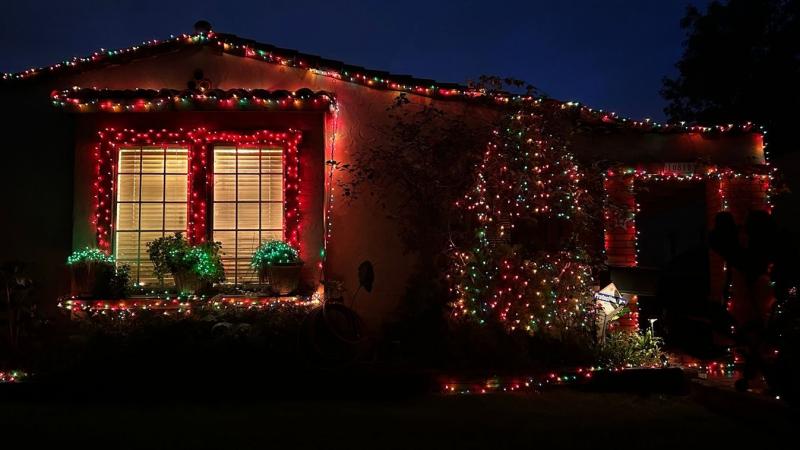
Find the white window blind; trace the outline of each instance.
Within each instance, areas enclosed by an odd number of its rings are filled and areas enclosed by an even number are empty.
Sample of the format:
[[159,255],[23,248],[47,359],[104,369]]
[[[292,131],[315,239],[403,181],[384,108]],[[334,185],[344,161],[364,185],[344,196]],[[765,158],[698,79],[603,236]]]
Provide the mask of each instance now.
[[116,218],[114,241],[114,254],[117,261],[131,266],[131,280],[137,283],[152,284],[157,282],[147,252],[147,243],[159,237],[179,231],[185,232],[187,227],[187,186],[188,152],[187,148],[163,147],[127,147],[119,149],[117,183],[117,196],[115,204]]
[[271,239],[281,239],[283,228],[283,172],[282,149],[278,148],[215,146],[214,151],[213,226],[213,240],[222,242],[222,258],[228,282],[237,283],[251,282],[257,280],[257,275],[250,265],[252,255],[261,242]]

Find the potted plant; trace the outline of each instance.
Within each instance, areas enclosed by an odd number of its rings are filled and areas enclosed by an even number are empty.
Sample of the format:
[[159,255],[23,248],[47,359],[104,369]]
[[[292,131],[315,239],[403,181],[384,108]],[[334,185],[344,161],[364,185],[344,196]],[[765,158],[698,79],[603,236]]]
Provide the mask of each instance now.
[[193,246],[183,237],[182,233],[178,232],[173,235],[159,238],[147,244],[149,257],[154,265],[154,273],[161,282],[167,274],[171,274],[174,280],[176,288],[179,292],[195,293],[210,284],[224,281],[224,271],[219,254],[221,247],[220,242],[208,242]]
[[73,296],[89,298],[95,296],[104,280],[110,279],[115,270],[114,258],[106,253],[96,248],[87,247],[83,249],[74,251],[67,259],[67,265],[70,271],[71,279],[71,293]]
[[298,288],[303,261],[299,257],[299,251],[283,241],[277,240],[270,240],[260,245],[253,255],[251,264],[254,269],[258,271],[260,283],[267,283],[272,291],[279,295],[289,295]]

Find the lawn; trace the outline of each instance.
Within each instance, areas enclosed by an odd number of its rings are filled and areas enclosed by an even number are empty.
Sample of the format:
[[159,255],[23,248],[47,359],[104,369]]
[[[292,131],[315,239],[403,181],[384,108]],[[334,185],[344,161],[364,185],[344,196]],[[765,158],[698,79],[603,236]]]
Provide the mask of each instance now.
[[690,396],[673,396],[587,393],[560,387],[539,393],[456,396],[425,395],[397,400],[285,400],[243,399],[228,402],[225,388],[210,384],[208,390],[197,393],[197,401],[172,401],[167,397],[154,402],[136,401],[119,393],[109,394],[107,401],[61,402],[0,402],[0,424],[5,439],[12,438],[30,444],[57,444],[59,448],[79,447],[134,448],[368,448],[372,449],[455,448],[517,448],[576,447],[693,448],[702,444],[720,448],[730,445],[758,445],[764,448],[790,435],[792,423],[788,415],[763,413],[744,406]]

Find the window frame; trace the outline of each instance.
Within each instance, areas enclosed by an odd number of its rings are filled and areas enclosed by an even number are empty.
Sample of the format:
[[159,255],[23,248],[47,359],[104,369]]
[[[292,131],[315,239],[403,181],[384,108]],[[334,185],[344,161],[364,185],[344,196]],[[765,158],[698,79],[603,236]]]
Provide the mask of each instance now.
[[188,148],[187,175],[187,238],[193,244],[205,242],[213,238],[213,155],[215,145],[256,145],[281,149],[283,174],[282,181],[283,198],[282,239],[299,249],[301,228],[300,187],[300,145],[302,141],[302,132],[292,128],[281,131],[262,130],[250,131],[215,131],[204,128],[147,130],[105,128],[97,132],[99,139],[94,149],[95,175],[91,190],[94,203],[93,213],[90,219],[98,248],[114,255],[116,230],[118,166],[119,149],[123,147],[173,147]]
[[[223,256],[223,260],[231,258],[234,262],[234,274],[229,274],[226,270],[226,280],[233,279],[231,284],[238,285],[248,283],[239,280],[238,268],[239,252],[239,231],[258,232],[259,244],[263,241],[262,232],[278,231],[282,239],[286,239],[286,149],[277,145],[253,144],[247,144],[243,146],[237,143],[220,141],[208,146],[207,155],[209,171],[212,180],[207,191],[208,219],[207,239],[215,240],[214,232],[233,232],[235,243],[233,250],[233,258]],[[251,174],[246,172],[239,172],[239,148],[256,148],[259,155],[258,188],[259,200],[239,200],[238,178],[240,174]],[[235,205],[234,229],[217,229],[214,222],[214,213],[217,203]],[[219,201],[215,199],[216,175],[235,175],[235,199]],[[239,229],[238,207],[241,203],[258,205],[258,229]],[[262,182],[265,175],[281,175],[281,201],[263,201],[262,196]],[[232,147],[235,151],[236,166],[234,172],[216,172],[216,150],[220,147]],[[262,225],[262,208],[264,203],[279,203],[281,211],[280,229],[265,229]],[[279,149],[281,156],[281,171],[265,173],[261,170],[263,152],[268,149]],[[223,253],[227,250],[223,248]]]
[[[117,259],[118,233],[135,233],[137,237],[137,260],[135,270],[135,283],[141,284],[142,259],[147,256],[142,249],[142,233],[161,233],[162,237],[177,231],[173,228],[167,228],[167,205],[176,205],[183,204],[186,209],[185,226],[181,232],[185,233],[188,228],[189,180],[189,146],[184,144],[160,143],[151,145],[146,144],[132,145],[122,145],[118,147],[115,156],[117,160],[115,176],[115,186],[119,187],[121,175],[129,175],[137,178],[137,192],[135,201],[127,200],[119,201],[120,190],[116,188],[112,210],[114,229],[111,240],[111,254]],[[142,227],[142,204],[156,204],[161,205],[161,229],[146,229]],[[137,229],[119,229],[119,204],[137,205]],[[161,200],[143,200],[142,196],[143,184],[143,177],[147,176],[161,176]],[[163,170],[158,173],[144,172],[144,156],[146,148],[159,148],[162,155]],[[167,176],[184,176],[183,190],[186,194],[184,201],[167,200]],[[169,150],[179,150],[184,152],[187,160],[185,173],[169,172],[167,161]],[[138,172],[122,172],[120,156],[124,150],[138,150]],[[122,263],[129,264],[126,258]]]

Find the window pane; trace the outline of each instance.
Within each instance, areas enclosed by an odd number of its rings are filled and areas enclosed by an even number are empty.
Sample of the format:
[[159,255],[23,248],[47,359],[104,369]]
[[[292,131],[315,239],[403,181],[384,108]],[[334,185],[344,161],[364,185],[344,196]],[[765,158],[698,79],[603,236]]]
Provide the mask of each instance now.
[[182,174],[188,172],[188,150],[184,148],[168,148],[166,151],[166,173],[178,173]]
[[117,197],[118,201],[138,201],[139,197],[139,175],[137,174],[132,175],[126,174],[121,174],[118,176],[117,187],[118,196]]
[[259,175],[238,175],[238,201],[259,201]]
[[263,175],[261,182],[262,183],[261,190],[261,201],[283,201],[282,175]]
[[214,201],[236,201],[236,175],[214,175]]
[[165,175],[165,201],[174,201],[187,202],[187,187],[188,181],[186,175]]
[[241,230],[243,229],[258,230],[259,228],[259,203],[238,203],[238,209],[237,228]]
[[164,181],[164,175],[142,175],[141,184],[141,201],[163,201]]
[[140,230],[163,230],[163,209],[164,205],[161,203],[141,203],[141,215]]
[[[236,148],[227,146],[214,147],[214,172],[213,239],[223,243],[223,263],[226,269],[226,276],[229,282],[236,283],[256,281],[258,276],[250,267],[250,260],[253,253],[260,243],[269,239],[281,239],[283,232],[283,168],[282,149],[278,148],[260,149],[253,147]],[[238,232],[218,231],[234,229]]]
[[118,164],[118,173],[139,173],[140,169],[140,149],[138,148],[126,149],[120,149]]
[[237,173],[259,173],[259,152],[258,148],[239,148],[238,153],[238,164]]
[[264,242],[270,240],[278,240],[282,239],[282,230],[262,230],[261,233],[261,241]]
[[128,230],[137,230],[139,222],[139,203],[119,203],[117,206],[117,222],[116,229],[121,231]]
[[[124,148],[119,150],[118,161],[116,219],[116,229],[114,245],[115,256],[120,264],[125,263],[130,264],[132,281],[150,284],[157,282],[152,273],[152,264],[149,260],[146,244],[164,235],[165,229],[170,233],[174,230],[185,231],[187,226],[187,187],[188,151],[185,147],[165,149],[151,146],[142,148]],[[165,177],[165,170],[176,173]],[[164,203],[165,191],[167,200],[175,203]],[[172,284],[172,279],[165,279],[166,284]]]
[[249,260],[260,243],[258,231],[239,231],[237,242],[237,252],[238,258],[246,258]]
[[213,225],[215,229],[228,229],[232,230],[235,229],[236,207],[236,203],[215,203],[213,207]]
[[250,266],[250,262],[249,258],[245,259],[238,259],[236,264],[237,268],[237,283],[243,283],[254,282],[258,281],[258,276],[256,271]]
[[[140,281],[149,284],[153,284],[157,282],[156,278],[153,274],[153,265],[149,258],[149,255],[147,249],[147,243],[154,241],[154,240],[163,236],[163,232],[142,232],[140,240]],[[165,281],[171,284],[172,280],[168,277]]]
[[115,255],[118,260],[136,260],[138,257],[138,232],[117,232],[115,240]]
[[261,229],[281,230],[283,222],[283,203],[261,203]]
[[235,256],[236,239],[235,238],[236,233],[233,231],[215,231],[213,237],[213,241],[222,243],[221,256],[224,258],[234,258]]
[[[160,283],[154,273],[153,263],[148,259],[147,253],[143,253],[139,265],[139,282],[143,283],[146,285],[154,285]],[[174,281],[168,273],[164,278],[164,284],[167,286],[173,285]]]
[[142,260],[149,260],[148,252],[147,248],[147,244],[161,237],[163,237],[164,233],[160,231],[149,231],[147,232],[141,232],[140,245],[141,256]]
[[184,203],[165,204],[165,215],[164,226],[166,230],[186,230],[187,226],[187,205]]
[[142,147],[142,173],[164,173],[164,149],[157,147]]
[[228,147],[216,146],[214,149],[214,173],[234,173],[236,170],[236,151],[234,147]]
[[282,149],[265,149],[262,151],[261,168],[261,172],[277,173],[281,173],[283,169],[282,168]]

